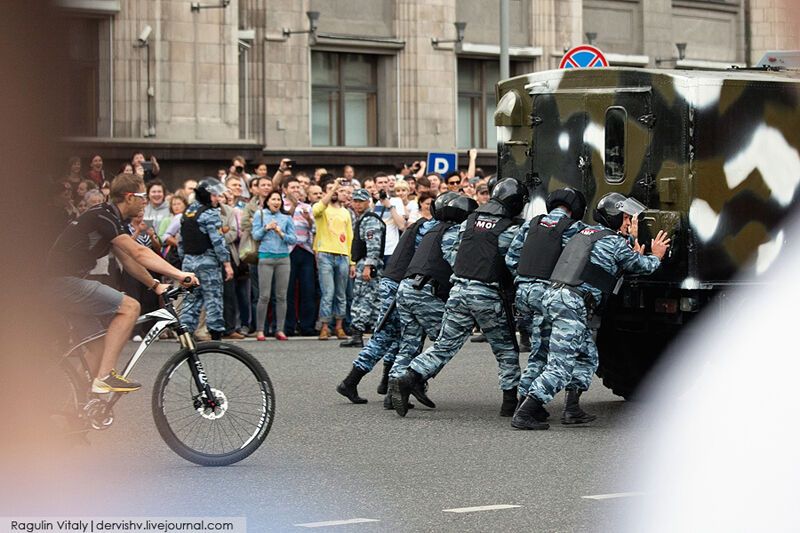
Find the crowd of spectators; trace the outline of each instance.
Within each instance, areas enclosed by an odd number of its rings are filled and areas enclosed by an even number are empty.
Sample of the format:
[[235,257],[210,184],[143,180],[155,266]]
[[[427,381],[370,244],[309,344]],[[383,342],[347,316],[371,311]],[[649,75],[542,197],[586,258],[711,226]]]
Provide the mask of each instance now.
[[[227,188],[220,199],[221,230],[231,253],[234,277],[224,283],[223,302],[227,339],[255,336],[260,340],[272,335],[281,340],[294,335],[343,338],[348,330],[353,274],[350,251],[356,214],[352,206],[354,190],[363,188],[370,194],[370,207],[386,224],[384,265],[389,260],[404,229],[420,218],[431,218],[431,204],[438,194],[449,191],[470,196],[482,205],[489,200],[488,178],[476,165],[477,150],[469,150],[469,168],[442,175],[426,172],[425,161],[416,161],[397,171],[360,175],[351,164],[339,169],[316,168],[312,175],[295,169],[294,160],[282,159],[271,176],[264,161],[249,163],[241,156],[233,157],[229,166],[217,169],[216,176]],[[84,169],[81,157],[69,158],[65,176],[54,183],[51,201],[61,215],[52,235],[93,206],[109,200],[110,183],[117,174],[139,174],[146,184],[147,203],[143,211],[129,222],[129,233],[141,245],[150,247],[180,269],[181,259],[178,250],[182,214],[193,201],[199,177],[186,178],[178,188],[171,189],[158,177],[161,169],[156,157],[145,158],[144,153],[137,152],[115,172],[104,168],[103,157],[97,153],[86,159],[89,169]],[[144,313],[159,305],[154,296],[120,269],[111,255],[99,261],[90,276],[124,291],[141,302]],[[201,327],[196,336],[205,337]]]

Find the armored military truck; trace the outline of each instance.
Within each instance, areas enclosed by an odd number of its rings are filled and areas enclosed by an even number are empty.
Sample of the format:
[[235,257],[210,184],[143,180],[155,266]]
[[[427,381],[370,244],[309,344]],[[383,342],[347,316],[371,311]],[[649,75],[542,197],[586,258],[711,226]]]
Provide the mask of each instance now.
[[654,276],[627,278],[619,294],[607,304],[597,341],[600,357],[599,377],[617,394],[629,398],[669,342],[712,300],[737,284],[756,281],[767,270],[784,245],[783,219],[800,201],[800,78],[797,71],[757,70],[700,71],[623,68],[548,70],[501,81],[496,88],[498,103],[494,118],[498,133],[498,176],[515,178],[527,184],[532,199],[527,211],[529,217],[544,211],[544,196],[553,189],[569,186],[583,190],[588,200],[587,222],[591,222],[592,205],[605,193],[617,192],[634,197],[648,207],[640,223],[640,242],[646,242],[662,228],[673,236],[671,252]]

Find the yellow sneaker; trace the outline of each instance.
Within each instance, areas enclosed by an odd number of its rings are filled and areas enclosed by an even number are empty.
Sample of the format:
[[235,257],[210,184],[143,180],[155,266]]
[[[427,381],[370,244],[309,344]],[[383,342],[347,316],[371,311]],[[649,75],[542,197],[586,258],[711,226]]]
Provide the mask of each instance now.
[[100,394],[115,392],[132,392],[141,388],[141,384],[127,380],[127,379],[117,374],[115,370],[112,369],[109,375],[104,378],[94,378],[92,385],[92,392]]

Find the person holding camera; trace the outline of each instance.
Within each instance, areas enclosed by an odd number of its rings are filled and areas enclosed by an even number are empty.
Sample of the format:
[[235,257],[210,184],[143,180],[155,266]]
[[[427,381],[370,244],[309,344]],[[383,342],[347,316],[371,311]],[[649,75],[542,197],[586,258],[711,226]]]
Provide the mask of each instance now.
[[375,213],[382,219],[386,226],[386,240],[384,256],[384,265],[393,253],[399,241],[400,234],[406,227],[406,213],[403,201],[399,198],[391,198],[389,192],[389,179],[387,175],[383,173],[377,173],[374,178],[377,191],[377,198],[373,197],[375,204]]
[[245,172],[245,168],[246,162],[244,156],[238,155],[232,158],[232,163],[228,175],[226,179],[233,177],[237,178],[241,184],[241,193],[243,198],[248,199],[250,198],[250,194],[248,184],[251,179],[251,175]]
[[160,166],[155,156],[151,156],[149,161],[146,160],[143,152],[138,151],[133,153],[131,160],[131,164],[134,169],[139,165],[142,167],[144,173],[142,177],[147,184],[158,176],[160,172]]
[[386,226],[379,216],[370,210],[370,194],[364,189],[359,189],[354,192],[352,200],[352,208],[357,216],[351,252],[351,258],[350,277],[354,279],[351,315],[352,339],[339,344],[343,347],[354,347],[363,348],[363,332],[375,325],[378,319],[379,299],[379,278],[382,271],[386,230]]
[[282,185],[285,177],[292,175],[294,164],[295,166],[295,161],[289,158],[282,158],[272,180],[273,188],[275,190],[281,190]]
[[320,327],[319,340],[327,340],[330,336],[328,324],[332,316],[335,320],[335,333],[338,339],[347,339],[343,326],[346,310],[346,289],[349,275],[351,244],[353,237],[351,216],[347,209],[341,206],[338,193],[344,185],[342,179],[337,180],[333,175],[327,174],[321,179],[325,189],[325,194],[312,208],[316,229],[314,249],[316,253],[321,293],[319,313]]

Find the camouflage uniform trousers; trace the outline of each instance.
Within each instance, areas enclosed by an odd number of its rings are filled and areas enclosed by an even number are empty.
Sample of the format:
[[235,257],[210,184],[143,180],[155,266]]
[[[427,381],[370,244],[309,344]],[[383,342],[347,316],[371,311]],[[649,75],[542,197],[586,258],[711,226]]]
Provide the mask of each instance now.
[[379,287],[380,283],[380,277],[378,269],[374,268],[375,273],[370,281],[366,281],[362,278],[362,274],[364,266],[363,261],[359,261],[356,268],[356,274],[353,285],[353,297],[351,309],[351,323],[352,327],[363,332],[370,328],[375,326],[382,315],[379,314],[381,300]]
[[582,297],[567,289],[550,287],[546,290],[542,302],[545,309],[545,322],[549,322],[552,329],[550,339],[549,353],[546,364],[539,375],[534,378],[527,390],[527,395],[532,395],[543,403],[549,403],[558,392],[565,388],[572,388],[586,391],[591,383],[592,376],[597,367],[597,352],[592,332],[587,323],[587,311]]
[[520,283],[517,288],[515,305],[519,314],[527,319],[526,327],[530,329],[530,338],[531,350],[526,367],[522,373],[518,391],[521,396],[526,395],[532,381],[541,374],[547,362],[551,330],[550,324],[544,320],[545,312],[542,301],[549,283],[542,281]]
[[413,288],[414,281],[409,279],[401,281],[397,294],[397,307],[401,328],[400,347],[390,374],[391,378],[396,378],[404,374],[411,361],[419,354],[423,345],[425,335],[435,341],[439,334],[445,309],[445,302],[433,294],[433,288],[429,283],[420,290]]
[[[396,308],[386,320],[383,328],[378,332],[372,335],[367,343],[353,362],[353,366],[365,371],[369,372],[382,357],[386,363],[393,363],[399,349],[400,325]],[[379,318],[384,316],[395,298],[399,284],[390,278],[382,277],[379,283],[380,309]]]
[[224,332],[225,328],[223,313],[223,283],[220,265],[215,256],[211,255],[186,255],[183,260],[182,270],[188,272],[194,272],[200,281],[200,285],[187,295],[182,305],[180,316],[182,322],[190,332],[195,332],[202,309],[205,305],[206,315],[206,322],[208,330],[218,332]]
[[500,388],[506,390],[518,387],[520,379],[519,353],[515,350],[512,334],[508,327],[501,298],[497,290],[479,281],[457,281],[451,292],[446,304],[440,334],[433,346],[414,359],[409,366],[425,379],[435,376],[455,355],[471,335],[473,324],[477,322],[487,339],[498,363],[498,372]]

